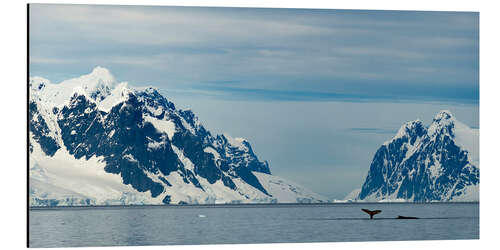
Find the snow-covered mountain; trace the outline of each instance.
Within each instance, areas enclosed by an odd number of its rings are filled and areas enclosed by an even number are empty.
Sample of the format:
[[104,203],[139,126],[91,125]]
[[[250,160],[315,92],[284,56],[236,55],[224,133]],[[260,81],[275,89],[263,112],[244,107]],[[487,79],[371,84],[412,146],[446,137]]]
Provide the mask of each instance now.
[[479,201],[479,129],[473,129],[460,122],[448,111],[439,111],[428,128],[419,120],[408,122],[401,127],[395,137],[384,143],[377,151],[373,159],[366,179],[359,193],[355,199],[367,201],[415,201],[419,202],[438,201]]
[[259,161],[248,141],[241,138],[233,138],[228,135],[213,135],[206,130],[192,111],[178,109],[154,88],[132,88],[125,82],[118,82],[106,68],[97,67],[89,74],[53,85],[49,80],[39,77],[30,77],[29,120],[30,206],[136,204],[185,204],[325,202],[326,198],[281,178],[272,175],[267,162]]

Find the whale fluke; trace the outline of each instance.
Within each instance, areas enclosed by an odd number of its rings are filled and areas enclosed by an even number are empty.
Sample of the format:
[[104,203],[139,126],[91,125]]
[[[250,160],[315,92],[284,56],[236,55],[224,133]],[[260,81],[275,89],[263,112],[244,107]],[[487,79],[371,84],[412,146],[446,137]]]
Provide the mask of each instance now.
[[372,210],[374,211],[366,209],[360,209],[364,212],[370,215],[370,219],[374,219],[373,218],[374,215],[383,212],[380,210]]
[[420,219],[418,217],[404,216],[399,215],[396,219]]

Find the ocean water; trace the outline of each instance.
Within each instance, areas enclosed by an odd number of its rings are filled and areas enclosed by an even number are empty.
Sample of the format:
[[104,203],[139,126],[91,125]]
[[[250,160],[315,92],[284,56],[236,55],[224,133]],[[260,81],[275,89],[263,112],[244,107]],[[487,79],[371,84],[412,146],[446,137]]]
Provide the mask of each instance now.
[[[154,206],[132,207],[57,208],[53,209],[29,209],[29,247],[66,247],[95,246],[207,244],[284,243],[356,241],[428,240],[479,239],[479,203],[437,203],[433,204],[391,203],[368,203],[364,204],[287,205],[241,205],[219,206]],[[371,220],[368,215],[362,212],[361,208],[383,210]],[[420,217],[415,220],[404,220],[394,219],[399,215]]]

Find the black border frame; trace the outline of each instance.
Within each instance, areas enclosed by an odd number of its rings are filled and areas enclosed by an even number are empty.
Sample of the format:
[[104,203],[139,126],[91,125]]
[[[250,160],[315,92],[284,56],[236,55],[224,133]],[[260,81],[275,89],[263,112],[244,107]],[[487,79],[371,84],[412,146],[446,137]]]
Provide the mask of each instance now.
[[26,186],[26,214],[27,223],[26,232],[26,244],[27,248],[30,248],[29,241],[29,200],[30,202],[29,195],[29,143],[30,145],[29,138],[29,89],[30,91],[29,84],[29,74],[30,70],[29,65],[30,67],[29,60],[30,51],[29,24],[29,2],[26,6],[27,22],[27,56],[26,61],[27,65],[26,78],[27,89],[26,98],[27,96],[26,103],[26,143],[27,157],[26,162],[27,160],[26,171]]

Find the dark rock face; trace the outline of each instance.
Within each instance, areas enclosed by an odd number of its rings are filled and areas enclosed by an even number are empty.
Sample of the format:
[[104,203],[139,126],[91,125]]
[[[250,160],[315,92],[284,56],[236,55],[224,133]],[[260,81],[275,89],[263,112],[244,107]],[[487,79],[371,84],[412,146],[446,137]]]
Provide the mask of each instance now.
[[363,185],[358,198],[362,200],[373,194],[381,198],[391,196],[398,198],[416,201],[446,201],[462,194],[463,190],[466,186],[479,184],[479,168],[471,163],[468,156],[469,152],[459,147],[455,141],[454,128],[455,124],[451,114],[445,112],[436,117],[431,125],[432,130],[425,128],[420,121],[409,123],[402,127],[398,136],[378,149],[372,161],[368,175]]
[[[60,147],[57,142],[54,138],[50,136],[50,130],[44,118],[40,113],[38,109],[38,104],[33,101],[29,101],[29,130],[33,135],[34,140],[39,143],[44,153],[52,157]],[[33,151],[32,145],[30,145],[30,151]]]
[[[242,142],[243,147],[238,147],[230,144],[225,136],[221,135],[214,137],[197,121],[197,117],[189,110],[176,110],[175,106],[154,89],[150,88],[140,91],[131,91],[125,100],[114,106],[107,112],[98,109],[96,103],[109,95],[109,89],[103,87],[102,92],[96,91],[89,96],[76,93],[72,96],[68,104],[59,109],[53,109],[59,127],[63,145],[58,145],[54,139],[47,136],[49,129],[41,116],[34,120],[37,113],[36,102],[30,103],[30,130],[47,155],[51,156],[62,146],[77,159],[103,156],[106,164],[104,171],[122,176],[123,184],[130,184],[135,189],[141,192],[150,191],[153,197],[157,197],[167,188],[173,186],[164,177],[175,171],[180,175],[185,183],[190,183],[203,191],[199,178],[205,178],[211,185],[219,180],[226,186],[234,190],[236,186],[232,179],[238,178],[266,194],[269,195],[252,172],[255,171],[270,174],[268,163],[259,161],[248,142]],[[171,137],[165,132],[158,130],[148,117],[175,123],[175,133]],[[177,149],[193,163],[193,168],[187,168],[173,148]],[[162,201],[167,204],[171,202],[171,197],[167,195]],[[219,154],[217,160],[213,153],[207,152],[208,147]],[[149,176],[154,174],[157,178]]]

